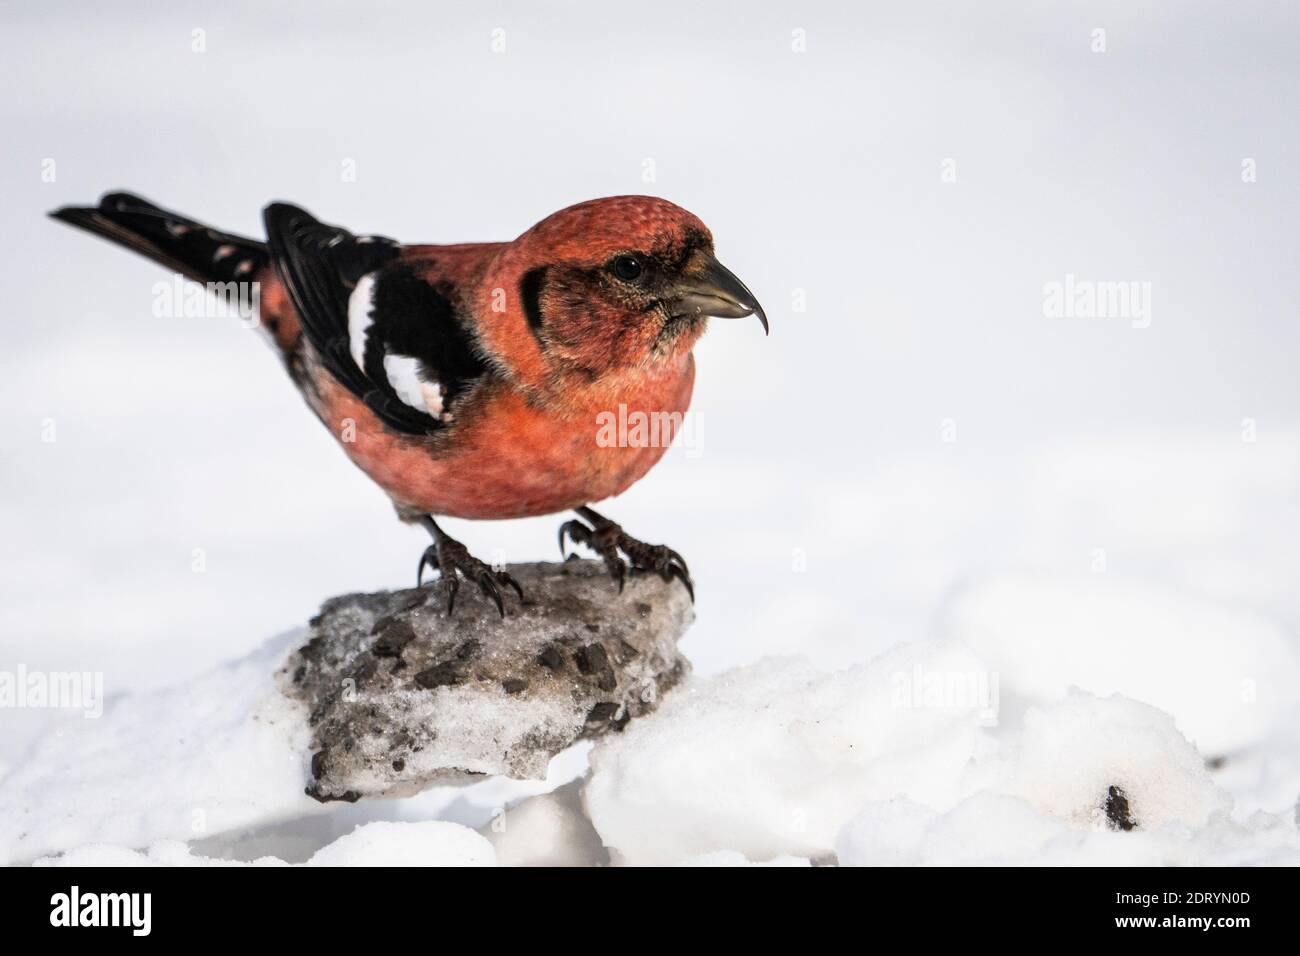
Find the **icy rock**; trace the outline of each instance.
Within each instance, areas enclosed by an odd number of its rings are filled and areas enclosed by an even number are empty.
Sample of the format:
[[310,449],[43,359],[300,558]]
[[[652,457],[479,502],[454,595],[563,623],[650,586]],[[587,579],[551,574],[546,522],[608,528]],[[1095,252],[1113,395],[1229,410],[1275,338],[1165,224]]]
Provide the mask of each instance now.
[[287,695],[306,704],[312,733],[310,795],[322,801],[410,795],[434,784],[469,782],[496,774],[522,779],[544,778],[550,757],[577,741],[622,729],[631,719],[654,709],[663,694],[681,681],[690,668],[675,646],[694,617],[689,597],[682,585],[645,574],[630,575],[622,594],[597,561],[513,565],[509,568],[527,595],[521,607],[510,594],[505,620],[473,584],[462,584],[454,616],[446,615],[442,588],[350,595],[329,600],[312,624],[310,639],[290,657],[280,676]]

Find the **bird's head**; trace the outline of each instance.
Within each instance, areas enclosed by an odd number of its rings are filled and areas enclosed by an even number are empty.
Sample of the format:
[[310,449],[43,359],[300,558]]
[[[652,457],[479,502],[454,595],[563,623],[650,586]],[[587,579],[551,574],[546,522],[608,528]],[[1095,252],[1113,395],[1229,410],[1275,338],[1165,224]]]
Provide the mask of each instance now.
[[566,208],[541,221],[505,248],[487,279],[519,303],[518,314],[549,366],[577,368],[593,374],[684,357],[703,331],[708,316],[732,318],[757,315],[766,331],[768,323],[760,305],[743,283],[714,258],[712,234],[695,215],[665,200],[642,196],[621,196],[594,200]]

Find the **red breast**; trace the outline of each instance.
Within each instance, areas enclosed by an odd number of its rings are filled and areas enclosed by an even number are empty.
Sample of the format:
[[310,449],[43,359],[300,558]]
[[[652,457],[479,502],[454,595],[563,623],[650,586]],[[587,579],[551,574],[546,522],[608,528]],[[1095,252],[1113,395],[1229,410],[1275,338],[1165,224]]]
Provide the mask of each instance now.
[[[391,495],[398,506],[415,512],[483,519],[501,519],[550,514],[618,495],[641,477],[664,455],[690,404],[695,365],[689,353],[681,363],[653,375],[642,375],[616,389],[618,402],[610,403],[610,383],[572,395],[565,409],[533,406],[518,392],[499,384],[488,385],[488,393],[475,397],[472,411],[444,436],[434,439],[411,438],[387,431],[363,403],[323,372],[314,376],[319,396],[317,411],[355,463]],[[642,434],[631,441],[608,443],[610,420],[635,420],[639,413],[658,425],[648,433],[653,442],[641,445]]]

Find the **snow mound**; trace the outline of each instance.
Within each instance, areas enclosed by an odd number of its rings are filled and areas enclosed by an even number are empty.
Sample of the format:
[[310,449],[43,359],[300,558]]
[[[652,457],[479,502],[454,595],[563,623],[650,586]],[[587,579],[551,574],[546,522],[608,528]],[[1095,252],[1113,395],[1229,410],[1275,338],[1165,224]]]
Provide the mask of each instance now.
[[362,825],[319,851],[308,861],[308,866],[495,866],[496,858],[492,845],[482,836],[468,827],[444,821],[423,821],[419,822],[375,822]]
[[1300,704],[1294,689],[1300,685],[1300,662],[1283,628],[1268,620],[1211,602],[1098,576],[1079,578],[1000,574],[969,587],[955,599],[947,614],[946,635],[966,644],[999,674],[1002,693],[1036,703],[1058,699],[1073,685],[1100,695],[1118,693],[1146,702],[1173,715],[1180,729],[1206,754],[1215,755],[1249,747],[1295,718]]
[[1074,689],[1060,704],[1030,710],[1025,717],[1006,790],[1023,798],[1037,810],[1078,826],[1103,824],[1111,787],[1120,793],[1132,822],[1143,828],[1175,823],[1198,828],[1213,814],[1230,812],[1232,799],[1212,781],[1201,756],[1179,732],[1171,717],[1149,705],[1115,695],[1103,699]]
[[588,814],[618,863],[665,864],[728,849],[757,862],[784,856],[815,858],[830,855],[841,826],[867,801],[905,795],[934,807],[948,807],[962,797],[962,777],[982,738],[991,707],[987,674],[979,660],[957,645],[906,645],[848,671],[825,675],[799,659],[770,659],[683,687],[656,714],[599,743],[591,755],[593,775],[584,792]]
[[1232,865],[1300,862],[1300,831],[1284,817],[1260,812],[1241,824],[1230,819],[1231,797],[1213,782],[1196,750],[1178,732],[1171,717],[1151,706],[1115,695],[1102,699],[1075,689],[1060,703],[1030,710],[1003,749],[984,760],[966,778],[972,793],[955,806],[943,811],[906,798],[867,803],[839,834],[835,849],[841,865]]
[[273,672],[302,633],[293,633],[274,640],[257,652],[174,688],[128,694],[109,701],[100,719],[68,719],[37,741],[0,785],[0,863],[18,862],[91,844],[143,847],[165,840],[184,840],[319,812],[318,805],[304,794],[309,734],[305,709],[285,698],[273,680]]
[[1300,833],[1288,816],[1258,813],[1243,821],[1232,821],[1233,798],[1211,777],[1203,757],[1180,732],[1171,714],[1115,693],[1104,698],[1074,688],[1054,702],[1011,714],[990,728],[999,706],[997,674],[958,642],[904,645],[864,665],[833,674],[819,673],[799,659],[771,659],[687,685],[656,714],[595,746],[584,796],[590,818],[616,864],[735,865],[767,861],[886,865],[1043,864],[1064,865],[1164,865],[1292,862],[1300,860]]

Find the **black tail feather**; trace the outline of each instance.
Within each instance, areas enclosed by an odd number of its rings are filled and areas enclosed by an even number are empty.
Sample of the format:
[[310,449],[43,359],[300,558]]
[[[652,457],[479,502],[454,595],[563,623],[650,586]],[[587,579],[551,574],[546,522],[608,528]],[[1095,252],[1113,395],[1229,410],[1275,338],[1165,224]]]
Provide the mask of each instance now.
[[126,192],[104,194],[97,207],[64,207],[49,213],[52,217],[123,245],[172,270],[200,282],[234,282],[251,281],[259,270],[270,262],[266,244],[248,238],[220,232],[193,220],[166,210],[142,198]]

